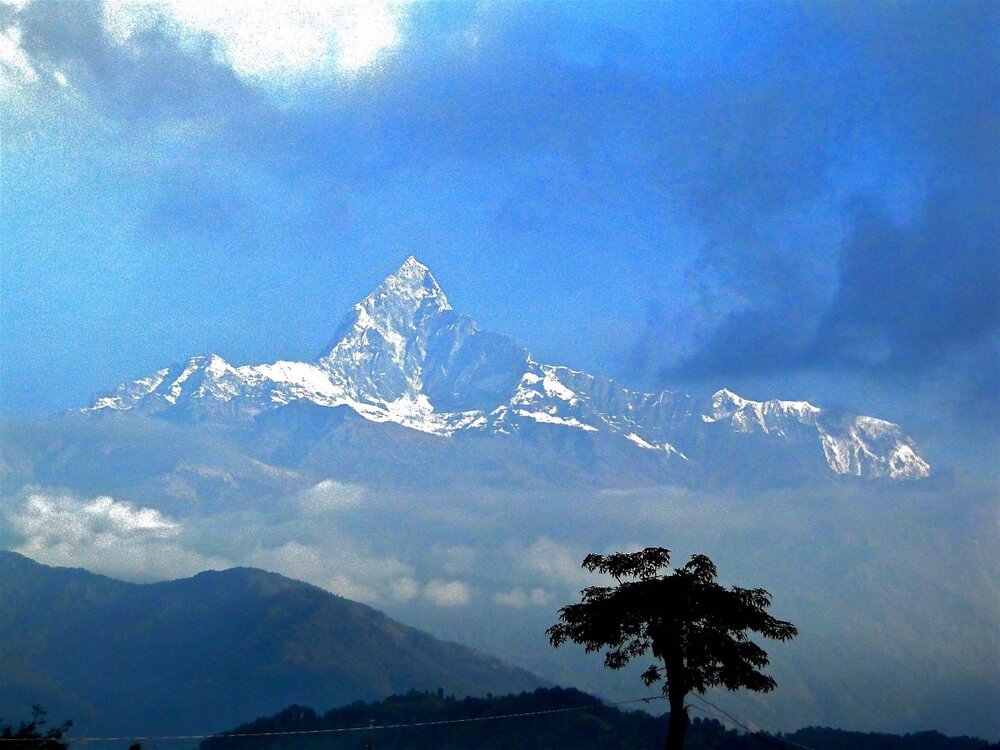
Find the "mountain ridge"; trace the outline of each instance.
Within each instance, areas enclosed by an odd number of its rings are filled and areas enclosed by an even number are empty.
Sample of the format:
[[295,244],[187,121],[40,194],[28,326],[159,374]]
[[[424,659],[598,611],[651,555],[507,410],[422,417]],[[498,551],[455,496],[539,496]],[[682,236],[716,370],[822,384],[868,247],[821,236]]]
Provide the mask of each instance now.
[[930,475],[930,466],[898,424],[862,415],[835,415],[806,401],[753,401],[721,388],[704,404],[688,395],[668,390],[652,393],[631,390],[606,377],[538,361],[508,337],[483,330],[468,316],[454,310],[430,270],[413,256],[347,313],[325,351],[312,363],[282,360],[269,364],[233,366],[217,354],[193,357],[98,396],[84,411],[138,411],[156,415],[168,414],[195,420],[249,420],[302,399],[324,407],[347,407],[368,421],[392,423],[442,437],[464,434],[489,436],[518,434],[530,429],[565,429],[604,434],[628,442],[634,449],[658,452],[667,474],[680,463],[713,460],[711,450],[696,456],[695,445],[719,443],[718,431],[753,437],[746,439],[783,445],[818,456],[833,474],[918,480]]
[[0,681],[0,716],[25,715],[32,704],[42,704],[54,714],[72,715],[79,730],[110,732],[216,731],[263,712],[272,712],[294,702],[327,705],[385,696],[410,689],[444,689],[466,695],[533,688],[546,683],[542,679],[486,655],[397,622],[380,611],[310,584],[257,568],[242,567],[202,572],[188,578],[142,584],[125,582],[82,569],[45,566],[15,552],[0,550],[0,640],[3,649],[17,655],[17,670]]

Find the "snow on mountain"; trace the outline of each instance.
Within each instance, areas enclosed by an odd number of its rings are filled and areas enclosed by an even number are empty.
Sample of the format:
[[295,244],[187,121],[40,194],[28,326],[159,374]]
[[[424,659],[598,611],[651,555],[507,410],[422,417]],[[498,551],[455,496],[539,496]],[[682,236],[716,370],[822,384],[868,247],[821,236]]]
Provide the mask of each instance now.
[[609,379],[560,366],[544,365],[529,359],[528,368],[522,377],[513,396],[496,416],[493,428],[500,432],[515,432],[527,420],[549,424],[559,424],[593,432],[603,431],[620,435],[636,445],[685,458],[683,454],[670,443],[667,437],[678,417],[685,418],[690,414],[690,397],[666,391],[656,395],[630,391],[619,386]]
[[710,412],[701,416],[703,422],[710,423],[727,420],[736,431],[750,433],[754,432],[773,433],[783,435],[789,430],[797,429],[798,425],[815,426],[822,410],[808,402],[771,400],[764,402],[752,401],[741,397],[727,389],[721,389],[712,396]]
[[751,401],[724,389],[714,394],[706,408],[700,410],[690,396],[674,392],[646,393],[625,389],[608,378],[537,362],[508,337],[481,330],[469,316],[455,312],[428,268],[412,257],[348,313],[324,353],[314,363],[289,361],[235,367],[216,355],[195,357],[97,397],[87,411],[132,410],[155,414],[175,411],[195,419],[231,418],[248,419],[302,399],[327,408],[345,406],[372,422],[392,422],[412,429],[442,436],[464,433],[514,435],[535,425],[619,437],[638,450],[657,451],[671,461],[688,462],[687,446],[696,443],[700,431],[722,429],[800,445],[820,453],[833,473],[898,479],[927,477],[930,467],[897,425],[867,416],[834,417],[806,401]]
[[317,364],[349,400],[394,414],[406,415],[410,426],[430,432],[446,434],[483,417],[514,384],[528,361],[527,353],[507,338],[480,330],[470,317],[454,312],[430,271],[411,256],[400,269],[352,309]]
[[838,418],[807,402],[773,400],[762,402],[745,399],[723,388],[712,396],[709,412],[700,417],[705,424],[726,423],[734,431],[818,440],[828,465],[835,473],[848,475],[889,477],[893,479],[929,477],[930,466],[917,452],[915,445],[896,424],[871,417],[850,415]]
[[351,397],[362,402],[395,402],[401,399],[417,402],[422,394],[423,367],[431,342],[444,314],[453,310],[444,294],[427,268],[411,256],[394,275],[390,276],[372,293],[356,305],[337,331],[328,352],[319,358],[318,366]]
[[884,476],[894,479],[925,477],[930,474],[930,466],[918,453],[912,440],[905,436],[898,425],[872,417],[855,416],[848,419],[846,427],[835,434],[820,427],[821,444],[828,464],[836,473],[860,476]]

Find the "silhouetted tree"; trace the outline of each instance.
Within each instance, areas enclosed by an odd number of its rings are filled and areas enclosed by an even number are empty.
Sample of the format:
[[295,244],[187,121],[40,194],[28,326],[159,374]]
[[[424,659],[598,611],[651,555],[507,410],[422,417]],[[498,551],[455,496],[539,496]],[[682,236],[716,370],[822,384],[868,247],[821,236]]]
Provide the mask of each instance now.
[[72,725],[72,721],[67,721],[61,725],[42,730],[47,723],[45,710],[35,704],[32,708],[32,717],[30,721],[22,721],[16,729],[12,725],[0,723],[0,737],[3,750],[65,750],[69,745],[62,738]]
[[692,691],[702,694],[713,686],[767,692],[773,690],[777,683],[759,670],[769,663],[766,652],[748,638],[748,631],[785,642],[798,634],[793,624],[773,618],[765,611],[771,604],[770,594],[763,589],[725,588],[716,582],[717,568],[705,555],[694,555],[688,563],[668,574],[669,549],[647,548],[638,552],[586,556],[582,567],[614,577],[619,585],[611,587],[596,586],[583,589],[581,602],[560,609],[560,622],[547,630],[552,645],[557,647],[568,640],[584,645],[587,653],[605,650],[605,666],[615,670],[650,651],[656,660],[641,676],[647,686],[663,681],[663,691],[669,700],[670,714],[666,750],[681,750],[689,720],[683,700]]

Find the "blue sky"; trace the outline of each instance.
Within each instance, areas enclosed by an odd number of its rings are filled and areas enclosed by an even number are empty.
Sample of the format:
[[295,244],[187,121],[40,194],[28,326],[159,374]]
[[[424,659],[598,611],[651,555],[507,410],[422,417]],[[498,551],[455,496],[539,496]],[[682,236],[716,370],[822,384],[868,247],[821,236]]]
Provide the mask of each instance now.
[[217,352],[237,364],[317,356],[346,310],[412,253],[432,269],[455,307],[524,344],[539,359],[603,372],[630,386],[683,389],[702,395],[725,385],[752,397],[808,398],[896,419],[925,442],[944,432],[997,436],[1000,147],[1000,6],[994,3],[336,3],[149,4],[0,1],[2,409],[7,414],[43,414],[86,403],[92,394],[196,353]]

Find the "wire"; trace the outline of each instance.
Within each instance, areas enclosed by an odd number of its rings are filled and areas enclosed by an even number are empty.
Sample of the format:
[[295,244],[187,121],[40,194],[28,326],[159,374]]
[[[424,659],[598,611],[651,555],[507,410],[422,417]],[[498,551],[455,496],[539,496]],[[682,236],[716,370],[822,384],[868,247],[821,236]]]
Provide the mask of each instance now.
[[753,729],[720,707],[695,692],[691,695],[714,709],[744,729],[749,733],[760,738],[768,740],[788,746],[800,748],[803,750],[814,750],[814,748],[797,743],[766,733],[760,729]]
[[754,729],[733,716],[715,704],[709,701],[697,693],[691,693],[691,696],[710,706],[723,715],[750,733],[755,734],[759,733],[763,730],[758,729]]
[[[89,736],[72,738],[66,737],[64,741],[85,743],[100,742],[143,742],[181,740],[203,740],[213,738],[271,737],[326,734],[425,727],[478,722],[553,714],[625,705],[664,699],[663,694],[610,703],[596,703],[573,707],[489,716],[384,725],[370,725],[340,728],[270,732],[255,732],[175,735],[157,735]],[[8,738],[0,738],[0,743],[12,741],[24,742],[24,739]]]

